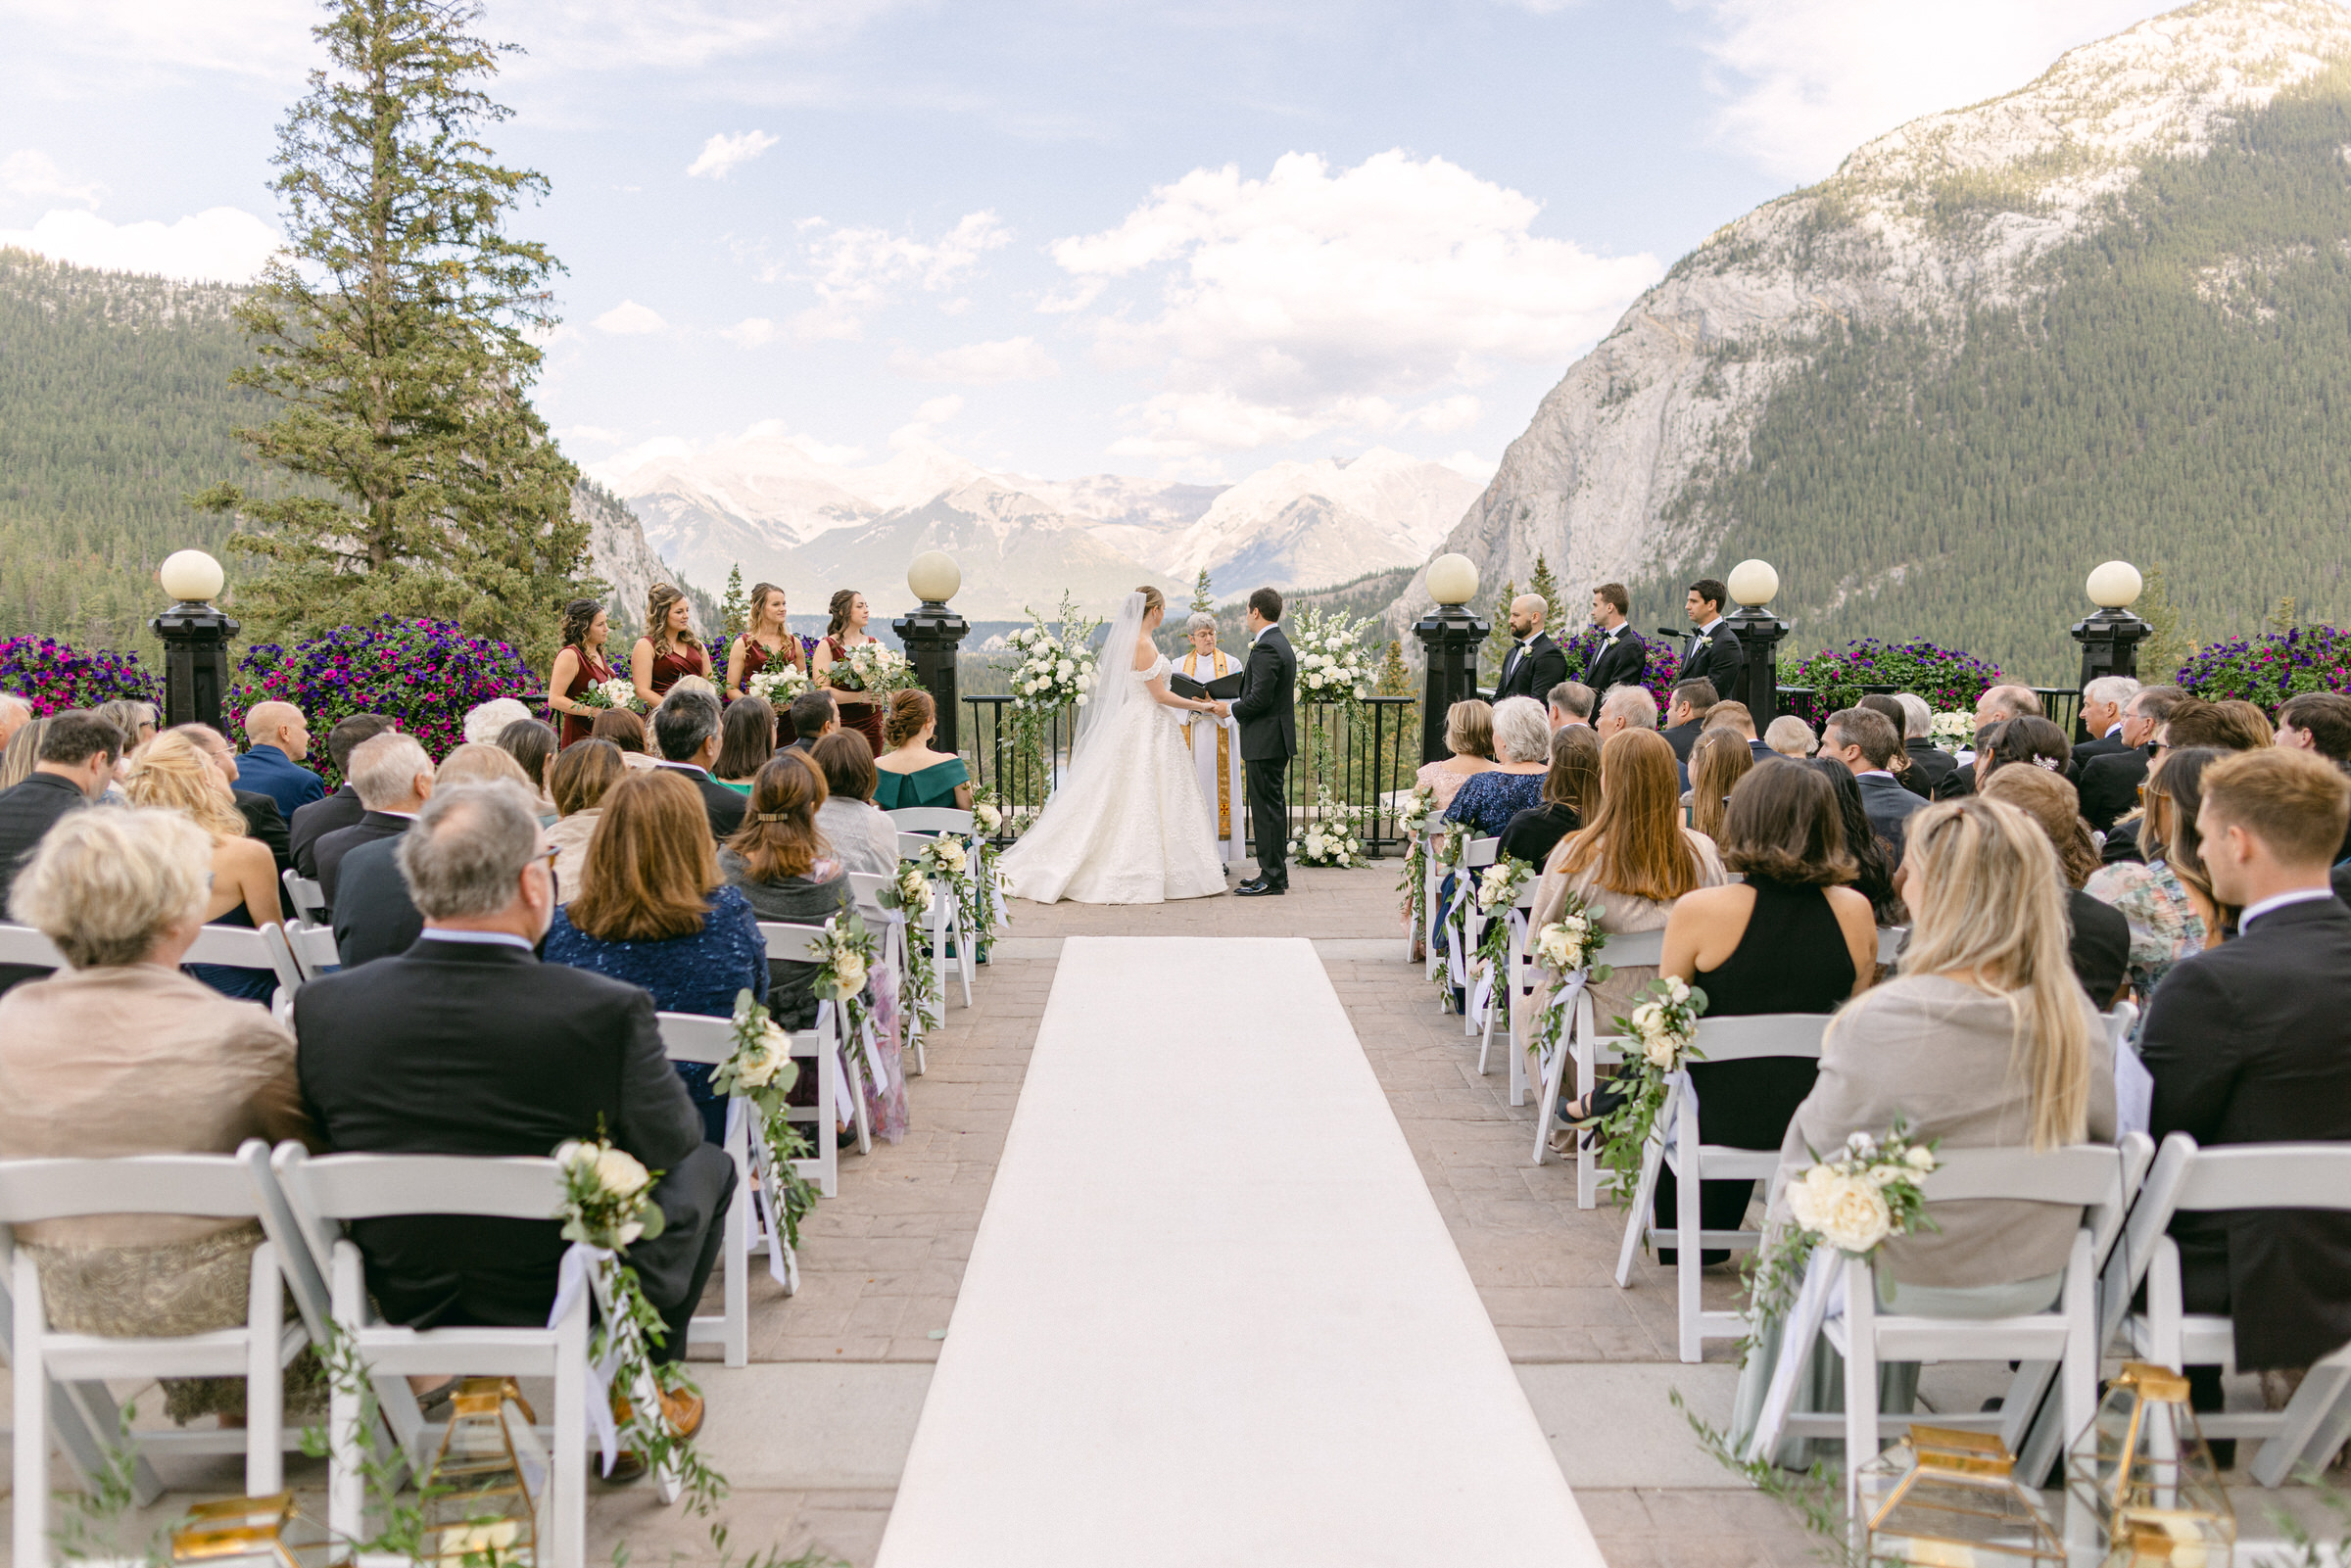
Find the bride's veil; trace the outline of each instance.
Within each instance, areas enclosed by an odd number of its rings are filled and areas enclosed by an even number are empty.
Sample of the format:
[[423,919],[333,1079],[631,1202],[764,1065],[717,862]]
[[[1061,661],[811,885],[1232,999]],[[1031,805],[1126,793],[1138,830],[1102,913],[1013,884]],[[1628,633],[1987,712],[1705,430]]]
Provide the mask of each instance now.
[[1128,703],[1149,700],[1130,675],[1134,650],[1141,636],[1146,599],[1138,590],[1127,594],[1100,646],[1094,680],[1078,711],[1077,729],[1072,746],[1070,769],[1063,785],[1076,782],[1088,763],[1094,742],[1115,728],[1115,720]]

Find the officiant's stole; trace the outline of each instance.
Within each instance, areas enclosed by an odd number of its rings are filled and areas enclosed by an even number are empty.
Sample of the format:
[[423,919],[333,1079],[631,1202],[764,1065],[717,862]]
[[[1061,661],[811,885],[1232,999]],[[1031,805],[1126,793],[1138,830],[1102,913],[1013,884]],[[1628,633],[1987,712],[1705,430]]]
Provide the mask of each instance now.
[[[1217,835],[1220,840],[1232,837],[1232,813],[1230,752],[1233,731],[1223,724],[1209,725],[1194,724],[1183,728],[1187,744],[1193,751],[1197,768],[1203,730],[1214,735],[1216,750],[1215,768],[1218,824]],[[1225,677],[1233,671],[1233,661],[1221,647],[1212,653],[1207,661],[1213,668],[1202,670],[1203,658],[1196,652],[1187,653],[1177,666],[1178,672],[1190,679],[1204,683]]]

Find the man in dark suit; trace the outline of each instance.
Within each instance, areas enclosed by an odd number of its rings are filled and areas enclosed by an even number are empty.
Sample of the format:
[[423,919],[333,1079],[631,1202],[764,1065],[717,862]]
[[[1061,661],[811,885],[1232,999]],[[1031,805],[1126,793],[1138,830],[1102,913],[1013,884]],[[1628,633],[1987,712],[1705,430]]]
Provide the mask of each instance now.
[[280,700],[256,703],[245,717],[249,747],[240,761],[240,777],[249,788],[267,795],[278,805],[281,817],[290,819],[301,806],[325,797],[324,784],[316,773],[301,765],[310,743],[310,733],[300,708]]
[[1704,715],[1721,700],[1719,691],[1709,681],[1700,678],[1681,681],[1672,689],[1661,735],[1673,748],[1677,761],[1686,767],[1692,746],[1705,726]]
[[1538,594],[1522,594],[1512,601],[1510,610],[1510,629],[1516,642],[1505,656],[1495,690],[1496,703],[1510,696],[1527,696],[1540,700],[1567,677],[1566,656],[1544,628],[1550,605]]
[[312,850],[321,891],[331,915],[338,905],[340,871],[346,856],[364,844],[395,838],[407,832],[433,792],[434,766],[415,738],[397,732],[384,732],[356,747],[349,758],[350,776],[364,809],[358,824],[323,834]]
[[1296,657],[1278,624],[1283,608],[1282,596],[1269,586],[1249,594],[1244,621],[1252,637],[1241,694],[1228,704],[1217,704],[1220,715],[1237,719],[1249,812],[1259,874],[1234,889],[1243,896],[1286,894],[1289,817],[1285,786],[1288,759],[1296,753],[1295,693]]
[[1602,636],[1583,682],[1603,698],[1615,686],[1640,684],[1646,671],[1648,652],[1645,642],[1627,623],[1629,595],[1621,583],[1607,583],[1593,590],[1592,623]]
[[315,843],[325,833],[358,825],[365,810],[350,778],[351,755],[360,743],[396,728],[396,721],[377,713],[355,714],[338,722],[328,734],[327,747],[335,769],[345,781],[332,794],[296,809],[290,825],[289,845],[293,867],[301,877],[316,880]]
[[1744,661],[1743,647],[1721,612],[1729,592],[1721,582],[1708,578],[1689,586],[1685,607],[1696,632],[1683,658],[1681,672],[1685,679],[1703,677],[1710,682],[1719,697],[1728,698],[1741,690],[1740,678]]
[[360,844],[343,858],[339,876],[339,895],[330,912],[338,961],[344,969],[407,952],[420,936],[424,923],[399,871],[398,852],[406,834]]
[[[70,710],[53,715],[28,777],[0,795],[0,913],[5,911],[8,895],[21,865],[57,821],[96,800],[110,784],[126,738],[113,723],[84,710]],[[0,965],[0,993],[24,979],[42,977],[52,972],[36,966]]]
[[794,697],[789,707],[789,715],[795,732],[795,738],[787,749],[808,753],[817,739],[840,729],[838,705],[831,689],[811,689]]
[[2125,749],[2094,756],[2080,764],[2079,787],[2083,815],[2093,831],[2106,832],[2137,805],[2139,788],[2154,753],[2157,735],[2185,694],[2177,686],[2146,686],[2126,700],[2115,736]]
[[[2242,907],[2239,936],[2177,963],[2154,991],[2138,1050],[2153,1082],[2150,1133],[2158,1139],[2184,1129],[2202,1146],[2351,1140],[2351,911],[2331,894],[2328,866],[2351,819],[2351,782],[2326,761],[2281,747],[2217,759],[2201,775],[2200,848],[2217,902]],[[2351,1339],[2351,1215],[2279,1210],[2179,1217],[2171,1229],[2181,1248],[2185,1306],[2189,1311],[2231,1312],[2239,1370],[2304,1368]],[[2218,1369],[2191,1369],[2191,1394],[2198,1408],[2220,1408]]]
[[[539,962],[532,950],[552,922],[555,896],[533,798],[513,784],[453,785],[430,802],[400,845],[401,868],[427,926],[413,950],[314,981],[297,993],[294,1016],[302,1095],[333,1150],[504,1157],[550,1155],[562,1141],[605,1136],[661,1177],[652,1191],[666,1221],[662,1234],[628,1248],[628,1259],[667,1331],[655,1358],[674,1361],[685,1350],[688,1323],[717,1258],[735,1174],[722,1149],[703,1142],[701,1120],[664,1053],[651,997],[640,988],[582,970]],[[359,1221],[351,1230],[365,1259],[367,1283],[387,1318],[408,1326],[545,1324],[566,1245],[556,1222],[421,1215]],[[682,1408],[663,1402],[681,1429],[699,1424],[698,1400]]]
[[662,767],[685,776],[700,794],[714,837],[723,841],[739,829],[747,805],[746,797],[717,783],[708,773],[721,747],[721,710],[716,698],[702,690],[673,689],[653,713],[651,726]]
[[1906,820],[1928,802],[1901,786],[1888,766],[1900,747],[1896,732],[1883,714],[1860,708],[1847,708],[1831,714],[1824,726],[1819,755],[1840,761],[1854,775],[1873,832],[1887,843],[1890,864],[1900,863]]
[[2110,676],[2092,680],[2081,689],[2080,722],[2090,737],[2073,746],[2074,776],[2078,784],[2083,768],[2095,757],[2118,754],[2131,748],[2122,737],[2124,709],[2140,689],[2140,683],[2132,677]]

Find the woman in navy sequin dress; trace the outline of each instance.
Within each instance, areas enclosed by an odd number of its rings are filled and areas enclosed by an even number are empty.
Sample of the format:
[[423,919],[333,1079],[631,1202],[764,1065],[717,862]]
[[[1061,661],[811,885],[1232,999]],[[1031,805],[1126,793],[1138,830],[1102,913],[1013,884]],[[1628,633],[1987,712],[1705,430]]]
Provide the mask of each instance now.
[[[545,960],[590,970],[645,988],[660,1011],[727,1018],[744,987],[766,1001],[770,967],[751,903],[720,877],[705,810],[695,788],[673,771],[635,774],[612,787],[588,847],[586,887],[555,914],[545,943]],[[723,1142],[726,1102],[710,1088],[711,1066],[680,1063],[676,1069],[703,1117],[706,1140]]]

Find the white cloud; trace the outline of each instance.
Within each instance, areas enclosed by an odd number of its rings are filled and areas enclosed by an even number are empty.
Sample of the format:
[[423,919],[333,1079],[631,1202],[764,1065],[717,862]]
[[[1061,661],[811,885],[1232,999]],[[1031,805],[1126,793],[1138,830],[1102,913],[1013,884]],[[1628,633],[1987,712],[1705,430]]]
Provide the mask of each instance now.
[[13,153],[0,162],[0,188],[14,195],[36,199],[61,199],[91,207],[97,206],[104,188],[95,184],[72,185],[55,162],[39,151],[27,149]]
[[761,347],[773,340],[777,334],[776,322],[766,317],[748,317],[732,326],[719,330],[721,336],[744,349]]
[[1806,182],[1826,176],[1854,147],[1912,119],[2012,91],[2040,73],[2059,54],[2169,8],[2169,0],[1680,0],[1703,12],[1711,27],[1703,47],[1715,70],[1713,85],[1727,100],[1713,121],[1717,139],[1776,175]]
[[592,324],[600,331],[613,335],[640,335],[655,333],[665,330],[667,323],[654,310],[625,299],[621,304],[596,317]]
[[582,424],[567,427],[553,432],[560,443],[578,443],[602,446],[617,446],[627,439],[625,432],[598,426]]
[[1499,467],[1497,459],[1484,457],[1463,449],[1449,456],[1437,459],[1441,464],[1481,485],[1490,482]]
[[[1262,179],[1244,179],[1237,168],[1198,169],[1155,193],[1113,230],[1057,241],[1050,250],[1072,284],[1038,309],[1085,311],[1102,362],[1163,373],[1167,389],[1130,411],[1140,433],[1126,454],[1172,455],[1298,440],[1342,423],[1451,430],[1475,417],[1474,402],[1452,396],[1408,411],[1399,403],[1484,378],[1488,359],[1563,365],[1604,332],[1661,269],[1653,256],[1608,258],[1531,232],[1539,204],[1445,161],[1390,151],[1337,173],[1318,155],[1289,153]],[[1093,309],[1108,290],[1150,276],[1158,280],[1158,314],[1138,314],[1130,301]]]
[[[872,227],[834,227],[821,218],[805,219],[799,227],[811,237],[804,242],[804,255],[812,271],[806,275],[821,303],[795,316],[792,329],[803,339],[853,339],[861,335],[865,316],[909,287],[935,293],[948,291],[977,264],[984,254],[1009,243],[1013,233],[989,211],[969,214],[938,239],[927,241]],[[794,275],[771,267],[766,279]]]
[[755,129],[735,135],[713,134],[686,172],[689,177],[724,178],[737,166],[757,157],[778,143],[777,137]]
[[902,349],[890,360],[893,368],[916,379],[984,384],[1049,379],[1060,374],[1060,366],[1033,338],[1024,336],[1011,339],[968,344],[924,356]]
[[964,401],[959,395],[950,394],[927,401],[917,407],[914,420],[890,433],[889,444],[894,449],[901,450],[930,443],[936,426],[952,421],[963,410]]
[[83,211],[51,210],[27,230],[0,230],[0,246],[15,246],[83,266],[190,279],[242,283],[252,281],[281,242],[278,233],[260,219],[238,209],[220,206],[168,223],[152,220],[118,224]]

